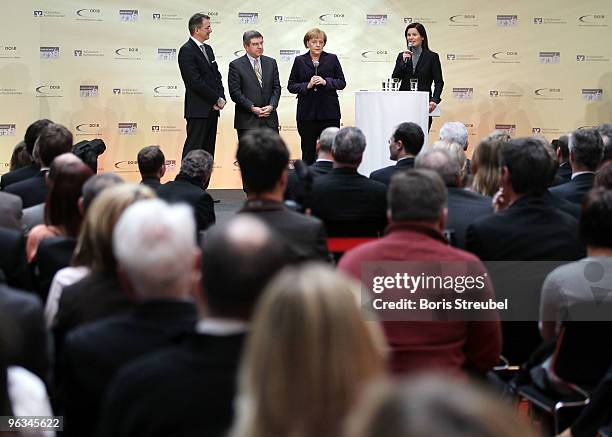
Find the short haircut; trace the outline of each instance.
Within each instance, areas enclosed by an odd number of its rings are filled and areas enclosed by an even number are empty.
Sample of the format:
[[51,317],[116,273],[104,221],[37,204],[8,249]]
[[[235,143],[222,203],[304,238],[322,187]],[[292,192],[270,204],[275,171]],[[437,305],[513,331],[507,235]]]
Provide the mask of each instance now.
[[552,145],[555,151],[555,152],[560,151],[562,161],[567,161],[569,158],[569,149],[568,145],[569,137],[568,135],[562,135],[557,139],[552,141]]
[[575,131],[570,135],[569,142],[569,150],[573,155],[575,163],[591,171],[595,171],[601,160],[603,155],[603,142],[601,137],[597,130],[592,128],[583,128]]
[[340,128],[334,127],[326,127],[321,133],[319,137],[319,150],[327,153],[331,153],[334,140]]
[[245,319],[250,318],[254,306],[267,283],[287,262],[284,247],[280,240],[267,225],[254,216],[247,214],[240,214],[229,220],[225,225],[215,226],[208,233],[202,249],[202,282],[204,297],[211,311],[217,316],[234,317]]
[[448,142],[453,142],[458,143],[465,151],[468,146],[468,132],[464,124],[460,122],[447,122],[441,127],[439,135],[441,140]]
[[510,140],[509,142],[502,145],[500,152],[500,168],[507,167],[510,175],[512,188],[516,194],[524,194],[541,195],[547,187],[550,180],[551,168],[554,165],[551,157],[541,140],[531,137]]
[[608,123],[601,125],[597,127],[597,129],[600,135],[601,136],[605,146],[607,146],[612,145],[612,124]]
[[612,248],[612,191],[601,187],[596,187],[586,194],[582,202],[582,208],[579,225],[580,235],[583,240],[588,246]]
[[45,167],[49,167],[54,158],[64,153],[67,153],[71,151],[73,144],[73,138],[72,133],[63,125],[52,123],[42,129],[36,142],[36,146],[38,149],[38,155],[43,166]]
[[445,149],[426,149],[417,156],[415,160],[415,168],[420,169],[426,169],[434,171],[439,174],[447,187],[456,187],[458,180],[461,176],[461,169],[459,163],[451,157],[451,156]]
[[359,128],[353,127],[344,127],[338,131],[334,140],[332,148],[333,160],[339,163],[353,165],[357,165],[361,162],[366,146],[366,139],[364,134]]
[[251,191],[255,193],[262,193],[272,190],[280,178],[282,174],[287,168],[289,160],[289,152],[287,147],[282,139],[276,131],[266,128],[259,128],[251,131],[241,137],[238,148],[237,155],[237,159],[245,186]]
[[32,156],[35,143],[43,128],[54,122],[48,119],[40,119],[31,124],[26,130],[24,137],[24,141],[26,145],[27,151]]
[[103,173],[101,174],[97,174],[88,179],[83,186],[82,190],[83,206],[84,211],[87,211],[93,200],[105,189],[111,186],[123,183],[125,182],[121,177],[114,173]]
[[181,162],[181,166],[180,173],[192,178],[196,178],[203,179],[207,178],[211,175],[213,164],[213,157],[209,152],[199,149],[190,151]]
[[453,142],[448,142],[440,140],[431,145],[431,150],[443,150],[448,153],[453,161],[459,166],[460,170],[460,177],[462,178],[466,175],[467,158],[465,152],[463,148],[460,144]]
[[203,20],[210,20],[210,16],[200,13],[196,13],[190,17],[188,24],[188,28],[191,35],[193,35],[198,28],[202,27],[203,23]]
[[165,163],[165,157],[159,146],[155,145],[151,146],[146,146],[140,150],[137,156],[137,160],[140,173],[144,176],[155,176]]
[[403,122],[396,127],[392,136],[395,141],[402,141],[403,146],[405,151],[408,153],[416,156],[422,149],[424,142],[424,134],[420,126],[412,122]]
[[253,30],[248,30],[244,32],[243,37],[243,45],[245,46],[249,45],[252,39],[257,38],[263,38],[263,36],[259,31]]
[[126,209],[117,222],[113,235],[113,250],[118,263],[126,273],[133,288],[141,296],[151,296],[168,295],[168,292],[180,288],[187,291],[190,283],[194,257],[196,253],[196,226],[194,217],[190,208],[185,204],[170,205],[159,199],[149,199],[136,202]]
[[318,28],[313,28],[309,30],[308,30],[305,35],[303,41],[305,47],[307,48],[307,42],[313,39],[322,39],[325,45],[327,41],[327,37],[326,33],[322,30]]
[[411,169],[405,172],[398,172],[392,177],[387,196],[392,220],[396,222],[401,221],[415,220],[435,222],[440,218],[447,203],[447,191],[441,178],[435,171],[423,169]]

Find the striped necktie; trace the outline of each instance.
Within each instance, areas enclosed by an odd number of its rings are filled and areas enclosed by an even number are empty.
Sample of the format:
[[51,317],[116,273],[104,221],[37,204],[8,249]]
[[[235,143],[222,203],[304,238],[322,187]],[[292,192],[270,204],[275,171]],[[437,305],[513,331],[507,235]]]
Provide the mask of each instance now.
[[258,81],[260,85],[260,87],[263,87],[262,80],[262,75],[261,68],[259,60],[259,58],[258,58],[254,60],[254,70]]
[[210,64],[210,61],[206,52],[205,45],[203,44],[199,46],[200,49],[204,55],[208,63]]

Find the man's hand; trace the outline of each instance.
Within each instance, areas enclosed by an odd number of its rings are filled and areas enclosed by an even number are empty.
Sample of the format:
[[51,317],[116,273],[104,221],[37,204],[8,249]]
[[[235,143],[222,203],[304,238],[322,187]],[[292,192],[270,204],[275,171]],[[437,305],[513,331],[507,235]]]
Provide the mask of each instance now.
[[429,103],[429,113],[430,113],[435,110],[436,106],[437,108],[437,103],[436,103],[432,101],[430,102]]
[[503,190],[501,187],[495,194],[493,197],[492,202],[492,206],[495,212],[497,212],[501,211],[505,209],[509,206],[508,201],[508,200],[504,194]]
[[257,116],[260,117],[263,111],[264,110],[260,107],[252,106],[251,108],[251,112]]
[[272,105],[268,105],[266,106],[261,108],[262,112],[261,115],[259,115],[260,118],[264,118],[269,117],[272,112],[274,109]]
[[222,110],[224,107],[226,103],[226,101],[222,98],[220,97],[217,102],[215,106],[216,106],[218,110]]

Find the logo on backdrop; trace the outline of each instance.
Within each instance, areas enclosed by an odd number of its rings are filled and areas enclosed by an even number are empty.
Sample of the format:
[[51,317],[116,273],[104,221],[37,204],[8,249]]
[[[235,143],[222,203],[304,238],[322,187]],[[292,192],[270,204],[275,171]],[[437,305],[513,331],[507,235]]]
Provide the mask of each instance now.
[[584,27],[608,27],[608,22],[606,14],[591,14],[589,15],[585,15],[578,17],[579,26]]
[[582,89],[581,91],[582,99],[586,101],[601,101],[603,97],[603,89],[599,88],[601,89]]
[[518,25],[518,15],[497,15],[497,20],[496,18],[497,26],[500,27],[517,27]]
[[599,55],[593,55],[577,54],[576,57],[576,61],[579,62],[610,62],[610,58],[605,56]]
[[338,25],[347,25],[346,18],[344,13],[326,13],[328,14],[323,14],[319,16],[319,25],[327,25],[331,26]]
[[503,98],[507,97],[511,98],[516,97],[523,97],[523,93],[519,91],[509,90],[490,90],[489,93],[489,97],[494,98]]
[[464,54],[452,53],[448,53],[446,56],[447,61],[455,62],[456,61],[476,61],[480,59],[480,57],[479,57],[474,54]]
[[63,12],[55,10],[33,10],[33,17],[36,18],[64,18],[67,16]]
[[244,56],[246,53],[247,52],[243,49],[239,50],[237,50],[233,52],[233,55],[237,58]]
[[500,51],[494,53],[491,55],[492,59],[492,63],[520,63],[520,57],[518,51]]
[[40,58],[43,59],[58,59],[60,56],[60,47],[40,47]]
[[387,14],[367,14],[366,17],[366,23],[369,25],[386,25],[388,20],[388,18]]
[[133,122],[120,122],[122,123],[118,123],[118,130],[120,135],[136,135],[137,133],[137,123]]
[[295,57],[299,55],[300,55],[300,50],[281,49],[279,52],[279,58],[281,62],[292,62]]
[[95,50],[85,49],[79,48],[81,49],[76,49],[73,51],[74,55],[74,57],[104,57],[104,55],[103,51],[99,50]]
[[560,64],[561,56],[560,52],[539,52],[539,62],[542,64]]
[[78,136],[101,135],[101,127],[100,123],[96,122],[92,122],[88,123],[82,123],[75,126],[76,135]]
[[119,48],[115,50],[115,59],[120,60],[141,60],[141,54],[139,48],[135,47],[125,47],[123,48]]
[[117,173],[133,173],[138,172],[138,166],[137,168],[138,163],[137,160],[122,160],[124,161],[119,161],[114,163],[114,167],[115,167]]
[[289,16],[275,15],[273,19],[274,23],[300,23],[307,22],[305,18],[301,16]]
[[155,134],[165,132],[163,133],[170,132],[183,132],[185,128],[181,129],[174,125],[152,125],[151,128],[151,132]]
[[540,88],[535,90],[534,91],[534,100],[563,100],[562,92],[560,88]]
[[16,88],[7,88],[4,87],[0,88],[0,95],[22,95],[23,93],[20,89]]
[[256,12],[239,12],[238,15],[238,19],[240,24],[258,24],[259,20],[259,14]]
[[473,99],[474,91],[474,89],[470,87],[468,88],[462,87],[464,88],[452,88],[452,92],[453,98],[460,100],[469,100]]
[[121,9],[123,10],[119,10],[119,18],[121,22],[134,22],[138,21],[138,10],[134,9]]
[[157,60],[164,61],[175,61],[176,59],[177,52],[176,48],[158,48],[157,51]]
[[214,24],[218,24],[221,23],[221,16],[219,11],[209,11],[205,13],[205,14],[211,17],[210,20],[210,22]]
[[103,14],[101,9],[91,8],[82,8],[84,9],[79,9],[75,11],[77,21],[86,21],[99,22],[103,21]]
[[562,129],[558,128],[540,127],[532,127],[532,133],[535,135],[552,135],[557,137],[563,135],[566,131]]
[[41,85],[35,88],[35,93],[36,97],[45,98],[54,98],[63,97],[62,88],[59,84],[50,84],[48,85]]
[[516,124],[495,124],[495,130],[500,130],[506,132],[509,136],[514,136],[516,132]]
[[568,24],[566,20],[561,18],[541,17],[534,17],[533,20],[533,24],[536,25],[563,25]]
[[389,62],[390,57],[388,50],[368,50],[370,51],[365,51],[361,53],[361,62]]
[[414,22],[418,22],[422,24],[433,24],[438,22],[433,18],[431,17],[403,17],[403,23],[406,24],[410,24]]
[[178,14],[172,13],[153,12],[152,15],[152,20],[155,21],[180,21],[184,20],[184,18]]
[[1,46],[0,47],[0,59],[19,59],[21,58],[21,54],[16,45],[3,45]]
[[12,123],[8,123],[10,124],[0,124],[0,137],[5,136],[15,136],[16,134],[16,124]]
[[449,18],[449,26],[456,27],[479,27],[476,14],[460,14],[458,15],[454,15]]
[[99,95],[99,86],[97,85],[80,85],[80,97],[85,98],[94,97],[98,97]]
[[112,93],[113,91],[113,95],[120,96],[124,96],[122,95],[128,96],[139,95],[143,95],[143,93],[140,89],[134,88],[113,88]]
[[178,85],[161,85],[153,88],[153,96],[157,98],[157,97],[168,98],[178,98],[180,97]]

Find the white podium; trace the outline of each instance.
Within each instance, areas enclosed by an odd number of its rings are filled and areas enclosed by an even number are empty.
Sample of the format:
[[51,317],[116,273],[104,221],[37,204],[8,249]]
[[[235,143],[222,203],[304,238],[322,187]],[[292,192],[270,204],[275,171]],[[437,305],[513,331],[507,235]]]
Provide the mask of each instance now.
[[389,92],[375,91],[357,91],[355,97],[355,114],[356,126],[362,130],[366,137],[367,144],[362,163],[358,172],[368,177],[372,171],[396,163],[389,159],[389,145],[388,141],[395,127],[402,122],[413,122],[421,126],[425,135],[425,144],[428,144],[428,117],[429,93],[422,91],[393,91]]

